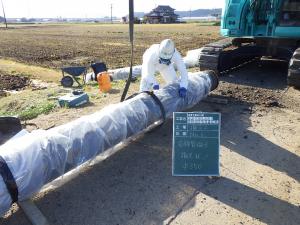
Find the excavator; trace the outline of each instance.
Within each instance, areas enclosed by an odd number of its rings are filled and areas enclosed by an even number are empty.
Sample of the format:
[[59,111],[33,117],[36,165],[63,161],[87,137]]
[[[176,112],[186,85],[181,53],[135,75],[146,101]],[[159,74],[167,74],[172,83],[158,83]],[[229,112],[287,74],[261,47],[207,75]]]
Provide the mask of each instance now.
[[225,5],[222,12],[221,31],[222,36],[227,38],[204,46],[199,57],[199,65],[201,70],[213,70],[220,74],[225,73],[255,59],[260,59],[263,57],[282,60],[289,62],[287,81],[288,85],[300,89],[300,0],[225,0]]

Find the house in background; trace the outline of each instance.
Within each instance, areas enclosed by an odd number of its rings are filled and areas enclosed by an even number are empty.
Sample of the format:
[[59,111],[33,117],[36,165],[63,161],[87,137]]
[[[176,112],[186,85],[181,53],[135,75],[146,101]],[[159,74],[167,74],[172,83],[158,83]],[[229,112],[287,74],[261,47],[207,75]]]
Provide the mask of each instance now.
[[174,13],[175,9],[171,8],[170,6],[164,5],[159,5],[149,13],[145,15],[144,20],[144,22],[153,24],[162,23],[174,23],[178,22],[178,15]]

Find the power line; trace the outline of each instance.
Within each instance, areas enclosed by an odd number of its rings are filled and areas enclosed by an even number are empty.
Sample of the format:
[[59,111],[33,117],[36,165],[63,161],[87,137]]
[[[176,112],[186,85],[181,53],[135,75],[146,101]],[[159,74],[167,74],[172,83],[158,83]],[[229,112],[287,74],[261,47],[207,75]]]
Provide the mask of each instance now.
[[113,9],[113,4],[111,4],[111,23],[113,23],[112,13]]

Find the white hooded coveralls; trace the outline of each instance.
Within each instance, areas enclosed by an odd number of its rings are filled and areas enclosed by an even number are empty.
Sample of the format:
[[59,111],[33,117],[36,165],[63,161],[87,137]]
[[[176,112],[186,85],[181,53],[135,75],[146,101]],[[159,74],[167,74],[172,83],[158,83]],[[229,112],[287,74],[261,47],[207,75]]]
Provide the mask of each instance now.
[[154,44],[148,49],[147,49],[143,56],[142,73],[140,87],[140,92],[145,91],[149,91],[155,85],[159,85],[155,77],[155,73],[158,72],[162,75],[167,84],[171,83],[177,80],[177,74],[176,76],[175,66],[180,74],[180,87],[183,87],[187,89],[188,85],[188,73],[182,58],[180,54],[176,49],[171,59],[171,65],[159,64],[159,44]]

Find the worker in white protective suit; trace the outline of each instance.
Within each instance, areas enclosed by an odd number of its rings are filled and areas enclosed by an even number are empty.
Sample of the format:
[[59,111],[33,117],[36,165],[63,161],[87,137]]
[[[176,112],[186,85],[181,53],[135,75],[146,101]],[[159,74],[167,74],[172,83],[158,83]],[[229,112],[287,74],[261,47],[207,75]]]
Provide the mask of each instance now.
[[[179,97],[185,97],[187,92],[188,84],[188,73],[180,53],[176,50],[174,42],[170,39],[166,39],[159,44],[154,44],[148,49],[146,51],[143,56],[142,73],[141,81],[140,86],[140,92],[144,91],[155,90],[159,90],[159,85],[155,77],[155,73],[158,72],[160,73],[167,84],[172,83],[177,80],[179,80],[180,87],[179,88]],[[178,78],[174,67],[176,67],[180,74],[180,78]]]

